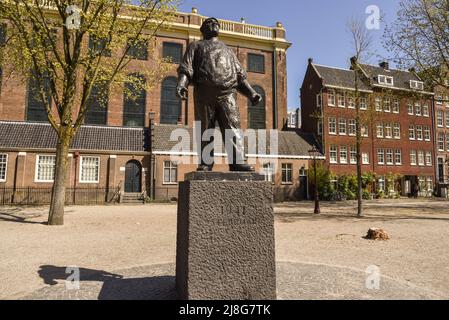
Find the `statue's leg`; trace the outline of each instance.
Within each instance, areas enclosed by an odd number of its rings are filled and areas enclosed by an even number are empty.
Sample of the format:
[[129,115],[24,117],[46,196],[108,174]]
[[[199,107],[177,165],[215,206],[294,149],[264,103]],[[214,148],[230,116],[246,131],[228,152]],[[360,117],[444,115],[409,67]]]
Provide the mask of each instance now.
[[215,126],[215,110],[214,105],[204,98],[205,94],[202,90],[196,89],[195,91],[194,100],[195,108],[194,106],[195,121],[200,122],[201,125],[200,136],[196,138],[197,152],[200,158],[198,170],[205,171],[211,171],[213,167],[214,163],[214,155],[213,148],[210,155],[203,156],[203,152],[208,145],[213,142],[213,137],[209,140],[203,141],[203,136],[205,131],[209,129],[213,129]]
[[245,164],[244,143],[243,131],[241,129],[240,116],[234,93],[232,93],[219,98],[217,105],[217,119],[219,123],[223,141],[227,152],[231,171],[252,171],[253,168]]

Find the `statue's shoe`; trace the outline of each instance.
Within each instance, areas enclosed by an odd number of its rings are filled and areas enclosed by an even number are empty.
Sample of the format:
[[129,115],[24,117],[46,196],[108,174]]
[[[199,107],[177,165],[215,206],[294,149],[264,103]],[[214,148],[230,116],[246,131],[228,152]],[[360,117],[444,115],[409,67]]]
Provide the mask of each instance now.
[[212,168],[214,167],[207,165],[202,164],[197,167],[197,171],[212,171]]

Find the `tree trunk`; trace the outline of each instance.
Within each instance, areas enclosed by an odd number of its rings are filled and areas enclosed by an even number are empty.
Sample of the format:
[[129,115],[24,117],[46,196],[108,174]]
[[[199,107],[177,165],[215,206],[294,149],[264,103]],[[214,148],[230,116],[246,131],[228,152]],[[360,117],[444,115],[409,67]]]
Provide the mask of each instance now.
[[63,225],[64,221],[64,211],[66,187],[66,181],[68,162],[68,155],[70,140],[70,136],[69,132],[70,128],[61,128],[62,132],[61,136],[58,137],[58,141],[56,153],[56,162],[54,180],[52,191],[51,201],[48,220],[48,225]]

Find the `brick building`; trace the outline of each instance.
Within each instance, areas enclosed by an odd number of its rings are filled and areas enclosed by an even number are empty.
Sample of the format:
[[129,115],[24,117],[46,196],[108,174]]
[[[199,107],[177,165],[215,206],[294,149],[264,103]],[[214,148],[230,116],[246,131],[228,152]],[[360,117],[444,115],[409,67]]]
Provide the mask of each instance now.
[[449,90],[442,87],[437,87],[435,90],[434,104],[435,108],[435,135],[436,165],[436,172],[437,182],[442,185],[449,184]]
[[[434,188],[435,178],[435,168],[433,118],[433,94],[425,91],[423,83],[414,72],[390,69],[388,63],[384,62],[377,66],[362,64],[359,79],[361,129],[363,138],[361,147],[363,172],[373,172],[376,176],[376,189],[388,192],[395,191],[403,195],[411,195],[416,185],[420,186],[420,195],[430,195]],[[317,65],[310,58],[307,70],[301,87],[302,129],[307,132],[316,134],[326,158],[326,162],[331,172],[337,175],[344,174],[354,174],[356,170],[356,123],[355,116],[356,110],[354,95],[355,87],[354,83],[355,75],[353,70]],[[388,184],[388,178],[395,181]]]
[[[173,153],[167,141],[167,131],[178,127],[191,128],[194,121],[193,104],[193,88],[189,88],[189,100],[182,101],[176,97],[177,66],[188,44],[201,38],[200,26],[206,17],[199,14],[195,8],[190,14],[179,13],[176,20],[169,29],[160,30],[155,38],[156,54],[160,57],[171,57],[174,66],[160,84],[148,92],[139,92],[137,100],[127,101],[120,89],[113,92],[99,86],[93,88],[85,121],[70,149],[71,164],[66,185],[75,193],[84,188],[100,189],[100,198],[111,199],[116,197],[118,189],[121,196],[128,194],[149,195],[158,198],[170,198],[176,196],[177,182],[183,179],[185,171],[195,170],[194,166],[179,166],[168,159]],[[306,174],[308,166],[308,151],[313,143],[313,137],[293,132],[281,132],[287,121],[287,98],[286,51],[290,45],[286,40],[286,33],[280,22],[274,28],[224,20],[220,20],[221,28],[220,39],[232,48],[248,74],[249,83],[263,96],[263,101],[256,106],[250,106],[246,98],[239,94],[237,99],[243,129],[272,129],[279,133],[279,154],[256,155],[256,167],[278,186],[284,198],[292,197],[299,191],[301,199],[307,196]],[[36,83],[31,79],[25,84],[12,79],[1,82],[0,101],[0,187],[11,189],[37,187],[51,189],[54,165],[55,136],[47,122],[43,104],[35,98]],[[108,92],[107,104],[101,109],[96,96]],[[150,61],[147,51],[135,51],[135,59]],[[5,24],[0,24],[2,36],[9,32]],[[266,164],[266,158],[280,165]],[[292,143],[303,147],[294,148],[287,145]],[[216,170],[228,168],[224,166],[215,166]]]

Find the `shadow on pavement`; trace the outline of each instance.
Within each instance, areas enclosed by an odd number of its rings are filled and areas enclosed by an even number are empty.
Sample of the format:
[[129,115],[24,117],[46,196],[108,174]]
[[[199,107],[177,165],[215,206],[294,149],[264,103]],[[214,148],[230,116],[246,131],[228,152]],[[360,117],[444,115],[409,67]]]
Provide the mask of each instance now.
[[[80,282],[87,282],[84,284],[80,284],[80,291],[85,291],[86,295],[90,297],[94,294],[98,300],[171,300],[176,299],[175,280],[175,276],[159,276],[136,278],[124,278],[123,275],[111,273],[103,270],[97,270],[85,268],[79,268]],[[66,267],[61,267],[49,265],[42,265],[38,272],[39,276],[43,279],[44,283],[53,286],[61,283],[55,280],[65,281],[73,272],[71,268],[66,274]],[[92,282],[102,282],[100,291],[97,285],[93,285]],[[61,292],[66,289],[58,288]]]

